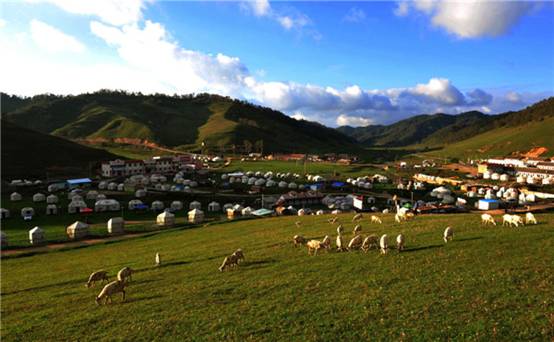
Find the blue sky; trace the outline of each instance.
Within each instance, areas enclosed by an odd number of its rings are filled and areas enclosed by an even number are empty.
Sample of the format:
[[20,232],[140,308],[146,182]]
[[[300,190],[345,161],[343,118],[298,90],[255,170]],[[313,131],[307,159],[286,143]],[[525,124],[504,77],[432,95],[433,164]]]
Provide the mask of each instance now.
[[328,125],[389,123],[415,114],[440,112],[457,113],[474,109],[492,113],[521,108],[554,93],[554,7],[553,3],[484,1],[453,3],[438,1],[386,2],[269,2],[262,0],[248,2],[182,1],[102,1],[41,0],[26,2],[0,2],[0,49],[10,52],[1,56],[2,64],[11,66],[0,82],[0,90],[27,96],[46,92],[72,94],[104,88],[126,89],[131,91],[176,93],[209,92],[245,99],[280,110],[294,117],[318,121]]

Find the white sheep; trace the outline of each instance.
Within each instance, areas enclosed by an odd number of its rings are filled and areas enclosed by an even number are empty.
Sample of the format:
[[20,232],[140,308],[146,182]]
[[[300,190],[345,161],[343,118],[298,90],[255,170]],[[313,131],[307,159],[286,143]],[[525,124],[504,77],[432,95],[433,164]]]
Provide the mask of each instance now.
[[405,246],[405,238],[403,234],[399,234],[396,239],[397,244],[397,248],[399,252],[404,250]]
[[360,249],[362,245],[363,241],[363,237],[361,235],[357,235],[351,239],[348,245],[348,250],[356,249]]
[[389,235],[385,234],[381,236],[379,244],[380,248],[382,254],[386,254],[388,249],[388,236]]
[[331,246],[331,240],[329,236],[327,234],[321,242],[321,247],[325,249],[329,250]]
[[94,285],[95,282],[101,280],[103,284],[105,282],[103,281],[108,281],[107,271],[103,270],[98,271],[94,272],[89,276],[89,278],[85,286],[88,288],[89,288]]
[[101,304],[100,303],[103,298],[105,299],[104,303],[107,304],[109,299],[110,302],[112,302],[112,298],[111,296],[117,293],[121,292],[123,296],[122,300],[125,301],[125,290],[126,282],[124,281],[116,280],[104,286],[104,287],[100,293],[96,298],[96,302],[99,306]]
[[524,221],[522,217],[518,215],[512,215],[512,221],[516,226],[517,228],[520,225],[525,225]]
[[117,279],[120,281],[126,281],[127,279],[132,280],[132,273],[134,273],[134,272],[131,268],[127,267],[124,267],[119,271],[117,275]]
[[397,223],[401,223],[401,222],[406,220],[407,219],[405,214],[403,213],[396,213],[395,216],[395,220]]
[[486,224],[492,224],[496,226],[496,223],[492,215],[486,213],[481,215],[482,224],[488,225]]
[[161,258],[159,253],[156,253],[155,258],[155,262],[156,266],[161,266]]
[[535,217],[532,212],[527,212],[525,218],[525,223],[528,224],[538,224],[538,223]]
[[295,247],[299,246],[297,245],[302,245],[306,243],[306,239],[303,236],[299,235],[295,235],[293,238],[293,242]]
[[337,251],[343,251],[344,249],[344,241],[342,237],[341,233],[338,233],[336,240]]
[[379,237],[373,234],[368,236],[363,240],[363,241],[361,249],[366,252],[374,246],[375,246],[377,249],[379,245],[378,241]]
[[361,233],[362,229],[361,225],[356,225],[353,230],[353,235],[357,235]]
[[373,215],[371,217],[371,223],[375,223],[382,224],[382,220],[377,216]]
[[244,254],[242,250],[242,249],[238,248],[233,254],[237,259],[237,264],[245,260]]
[[359,214],[354,215],[352,219],[352,222],[358,221],[362,219],[363,218],[363,214],[361,213],[357,213]]
[[314,252],[313,254],[314,256],[317,255],[318,250],[322,248],[321,242],[317,240],[310,240],[306,245],[308,249],[308,254],[311,255],[312,251]]
[[236,255],[232,254],[232,255],[225,257],[223,262],[221,266],[219,268],[220,271],[223,272],[225,268],[236,266],[238,265],[238,259]]
[[445,243],[449,242],[448,241],[453,239],[454,232],[452,228],[451,227],[447,227],[444,232],[443,237]]
[[337,234],[342,234],[344,231],[344,229],[342,225],[340,223],[339,226],[337,228]]
[[524,223],[522,217],[515,215],[506,214],[504,215],[503,216],[503,226],[507,224],[511,227],[513,224],[515,227],[519,227],[519,224],[524,225]]

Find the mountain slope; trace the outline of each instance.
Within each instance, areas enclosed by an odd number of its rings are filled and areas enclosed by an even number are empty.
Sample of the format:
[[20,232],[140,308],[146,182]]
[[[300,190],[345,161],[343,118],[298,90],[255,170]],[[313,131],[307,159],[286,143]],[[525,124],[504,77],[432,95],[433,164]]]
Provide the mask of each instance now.
[[2,145],[1,158],[2,164],[1,171],[4,179],[27,177],[44,177],[47,172],[52,175],[57,174],[69,175],[87,173],[91,165],[103,160],[115,159],[115,156],[105,151],[84,146],[61,138],[48,135],[17,126],[2,119],[1,126],[1,139]]
[[186,96],[176,96],[129,94],[122,92],[101,91],[95,93],[64,97],[41,97],[36,102],[34,97],[28,102],[4,115],[6,119],[24,127],[70,139],[99,140],[103,139],[128,138],[146,140],[163,146],[188,148],[199,147],[203,141],[208,147],[228,147],[232,145],[242,145],[246,139],[252,144],[263,139],[264,151],[269,152],[319,152],[357,149],[355,141],[339,132],[315,123],[295,120],[277,111],[221,96],[205,94]]

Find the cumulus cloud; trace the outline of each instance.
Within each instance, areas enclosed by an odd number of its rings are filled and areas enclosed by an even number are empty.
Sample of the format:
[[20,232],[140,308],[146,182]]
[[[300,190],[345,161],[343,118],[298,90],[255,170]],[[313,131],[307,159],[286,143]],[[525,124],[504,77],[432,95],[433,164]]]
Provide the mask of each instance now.
[[336,122],[337,126],[352,126],[357,127],[362,126],[364,127],[375,123],[373,121],[372,119],[358,116],[350,116],[343,114],[342,114],[337,117]]
[[[294,29],[299,30],[312,24],[311,19],[306,15],[292,8],[285,12],[273,9],[268,0],[252,0],[241,4],[242,8],[246,9],[254,15],[258,17],[265,17],[275,21],[286,30],[290,30]],[[319,33],[315,32],[310,32],[314,38],[318,37]]]
[[518,93],[513,91],[509,91],[505,96],[506,100],[512,103],[521,103],[521,95]]
[[54,27],[41,21],[35,19],[30,22],[30,30],[31,36],[37,46],[49,52],[55,53],[60,52],[66,52],[81,53],[85,51],[85,45],[74,37],[65,33]]
[[397,16],[406,16],[411,8],[430,17],[432,25],[444,29],[450,33],[461,38],[474,38],[486,36],[494,37],[499,36],[504,34],[517,24],[521,17],[529,13],[536,4],[524,1],[503,1],[481,0],[447,1],[443,0],[416,0],[412,3],[404,2],[399,3],[394,11]]
[[343,18],[343,20],[348,22],[357,23],[362,21],[366,18],[366,14],[363,10],[356,7],[352,7]]

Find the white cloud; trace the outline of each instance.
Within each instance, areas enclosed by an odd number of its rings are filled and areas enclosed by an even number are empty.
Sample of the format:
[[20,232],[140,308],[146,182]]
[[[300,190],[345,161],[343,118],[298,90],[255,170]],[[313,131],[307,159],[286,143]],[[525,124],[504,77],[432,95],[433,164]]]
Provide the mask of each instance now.
[[408,14],[410,5],[415,10],[429,16],[433,26],[439,27],[461,38],[474,38],[486,36],[493,37],[503,35],[516,25],[520,18],[530,12],[535,4],[525,1],[510,1],[476,0],[453,1],[439,0],[415,0],[413,3],[401,2],[395,10],[395,15],[404,16]]
[[85,45],[74,37],[63,32],[56,28],[34,18],[30,23],[30,30],[31,36],[37,46],[49,52],[55,53],[60,52],[66,52],[81,53],[86,50]]
[[7,21],[3,19],[0,19],[0,28],[3,28],[7,25]]
[[343,18],[344,21],[351,22],[355,23],[363,21],[366,17],[366,14],[363,10],[353,6]]
[[505,96],[506,100],[513,103],[521,103],[521,95],[518,93],[513,91],[509,91]]
[[394,11],[394,15],[402,17],[408,15],[409,11],[409,4],[405,1],[400,1],[402,2],[398,2],[397,6]]
[[253,11],[253,13],[257,16],[264,16],[269,14],[271,9],[270,5],[268,0],[256,0],[252,1],[247,2],[251,7]]
[[342,114],[337,117],[336,122],[337,126],[352,126],[357,127],[362,126],[364,127],[375,123],[373,121],[372,119],[358,116],[350,116],[343,114]]
[[[313,23],[310,18],[304,14],[291,8],[286,14],[271,7],[269,0],[252,0],[245,3],[241,3],[241,7],[248,10],[257,17],[265,17],[275,21],[286,30],[296,29],[299,30]],[[312,32],[311,34],[314,38],[319,35]]]

